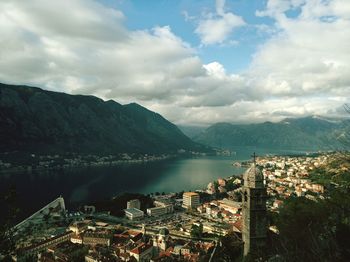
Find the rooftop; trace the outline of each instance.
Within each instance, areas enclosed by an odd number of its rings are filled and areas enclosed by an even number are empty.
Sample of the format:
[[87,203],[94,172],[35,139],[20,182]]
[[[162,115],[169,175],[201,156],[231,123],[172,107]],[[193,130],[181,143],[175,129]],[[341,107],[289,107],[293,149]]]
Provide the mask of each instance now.
[[199,194],[194,192],[186,192],[182,194],[184,195],[182,196],[199,196]]
[[123,211],[128,212],[134,215],[138,215],[142,213],[143,215],[143,211],[136,208],[128,208],[130,209],[126,209]]
[[130,253],[139,254],[143,253],[144,252],[150,248],[152,248],[152,246],[148,244],[142,243],[140,245],[130,251]]

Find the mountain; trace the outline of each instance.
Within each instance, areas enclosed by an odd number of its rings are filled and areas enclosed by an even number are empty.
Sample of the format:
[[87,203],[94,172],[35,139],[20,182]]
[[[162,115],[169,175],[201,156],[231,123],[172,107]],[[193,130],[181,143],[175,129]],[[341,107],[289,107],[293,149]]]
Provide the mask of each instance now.
[[200,126],[182,125],[178,125],[178,128],[187,136],[191,138],[198,136],[198,135],[206,129],[206,127]]
[[98,153],[103,154],[124,152],[147,153],[164,153],[175,152],[180,149],[199,151],[207,150],[205,147],[194,142],[186,136],[173,124],[160,115],[134,103],[123,105],[111,100],[105,101],[94,96],[72,95],[62,93],[47,91],[34,87],[0,84],[0,152],[14,151],[37,152],[47,152],[58,153],[65,152],[88,153]]
[[193,138],[197,142],[216,147],[232,149],[239,146],[250,146],[275,149],[296,150],[331,150],[339,148],[343,148],[343,144],[338,139],[349,132],[349,120],[330,119],[314,116],[309,117],[292,119],[290,118],[277,123],[267,122],[256,124],[240,124],[218,123],[211,126]]

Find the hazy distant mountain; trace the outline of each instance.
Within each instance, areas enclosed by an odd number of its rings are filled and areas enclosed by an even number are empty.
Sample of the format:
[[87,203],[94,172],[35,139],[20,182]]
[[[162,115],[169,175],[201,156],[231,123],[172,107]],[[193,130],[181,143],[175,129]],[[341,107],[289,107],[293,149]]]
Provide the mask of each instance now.
[[240,124],[218,123],[211,126],[192,139],[196,141],[210,146],[233,149],[238,146],[252,146],[265,148],[280,149],[314,150],[325,149],[334,149],[343,147],[342,143],[339,142],[339,138],[349,131],[349,122],[345,120],[328,119],[314,116],[296,119],[286,119],[280,122],[276,123],[267,122],[258,124]]
[[187,136],[191,138],[198,136],[198,135],[206,129],[206,127],[199,126],[181,125],[177,125],[180,130]]
[[126,152],[159,153],[173,152],[180,149],[201,151],[205,149],[203,146],[199,145],[183,134],[176,126],[165,119],[160,115],[149,110],[135,103],[123,105],[111,100],[106,102],[94,96],[70,95],[62,93],[52,92],[33,87],[0,84],[0,152],[11,151],[11,150],[41,152],[62,152],[109,153]]

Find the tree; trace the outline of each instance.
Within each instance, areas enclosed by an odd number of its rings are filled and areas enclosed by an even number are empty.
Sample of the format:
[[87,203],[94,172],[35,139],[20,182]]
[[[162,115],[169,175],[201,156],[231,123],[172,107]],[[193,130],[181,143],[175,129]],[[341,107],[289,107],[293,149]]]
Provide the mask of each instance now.
[[12,261],[10,255],[15,251],[15,245],[14,230],[13,228],[15,219],[17,215],[18,211],[16,203],[16,188],[12,187],[7,191],[0,195],[0,206],[2,207],[4,214],[3,216],[0,216],[0,256],[2,255],[4,257],[2,261]]
[[286,261],[298,261],[301,257],[305,261],[346,261],[350,256],[350,247],[348,243],[350,243],[350,191],[349,186],[337,189],[330,193],[330,196],[324,200],[312,201],[302,197],[291,197],[286,200],[279,213],[276,224],[279,230],[279,236],[277,245],[272,245],[277,248],[273,253],[282,255]]
[[233,232],[229,232],[229,234],[220,238],[215,255],[213,258],[213,261],[221,262],[232,261],[232,262],[237,261],[242,261],[243,251],[243,243],[239,237]]
[[176,230],[180,230],[181,226],[182,227],[181,223],[177,223],[175,226]]
[[199,225],[197,225],[193,224],[191,228],[191,237],[197,238],[201,238],[203,233],[203,226],[200,222]]

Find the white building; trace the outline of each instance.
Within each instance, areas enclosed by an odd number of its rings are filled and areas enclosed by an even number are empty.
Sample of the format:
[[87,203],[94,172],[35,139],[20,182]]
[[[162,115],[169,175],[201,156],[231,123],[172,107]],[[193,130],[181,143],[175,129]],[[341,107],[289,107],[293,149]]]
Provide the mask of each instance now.
[[220,208],[224,209],[224,210],[228,211],[233,214],[236,214],[241,208],[241,202],[232,201],[225,198],[226,199],[220,200],[218,201]]
[[160,216],[165,214],[172,213],[174,209],[172,204],[169,205],[159,206],[147,209],[147,214],[150,216]]
[[199,206],[200,204],[200,198],[198,193],[190,192],[185,192],[183,195],[183,207],[186,208],[195,208]]
[[73,234],[75,235],[72,235],[70,239],[72,243],[81,244],[83,244],[83,241],[81,236],[79,235]]
[[144,212],[141,210],[135,208],[131,208],[130,209],[126,209],[124,210],[125,214],[125,215],[128,219],[133,220],[138,218],[142,218],[144,216]]

